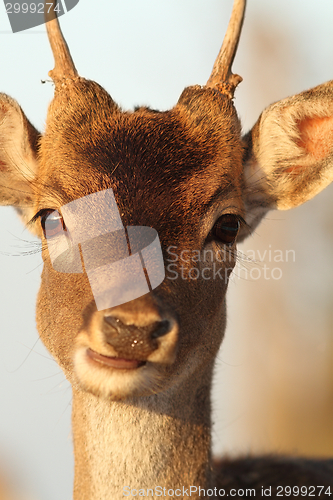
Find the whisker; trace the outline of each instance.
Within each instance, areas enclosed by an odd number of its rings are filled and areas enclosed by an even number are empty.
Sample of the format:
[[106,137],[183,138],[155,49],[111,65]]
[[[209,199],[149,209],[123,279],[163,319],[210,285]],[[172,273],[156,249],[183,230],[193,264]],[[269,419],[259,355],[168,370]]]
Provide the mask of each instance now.
[[40,340],[38,336],[32,347],[30,348],[22,343],[21,342],[17,342],[27,348],[29,351],[25,358],[23,360],[19,365],[18,367],[13,370],[6,370],[10,373],[14,373],[18,371],[24,364],[28,359],[30,356],[32,352],[36,352],[34,350],[39,340]]

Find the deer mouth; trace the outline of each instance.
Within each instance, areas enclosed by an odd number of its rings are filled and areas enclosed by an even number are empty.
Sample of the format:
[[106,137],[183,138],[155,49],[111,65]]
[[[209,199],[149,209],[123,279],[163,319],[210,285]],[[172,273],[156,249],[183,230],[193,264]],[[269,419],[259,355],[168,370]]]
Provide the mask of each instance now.
[[128,359],[116,357],[106,356],[98,353],[89,348],[87,350],[87,355],[90,361],[99,363],[100,364],[105,365],[112,368],[122,370],[134,370],[146,364],[146,362],[144,361],[133,359]]
[[[80,388],[98,397],[106,398],[109,401],[117,401],[136,396],[147,396],[160,391],[163,380],[169,381],[165,372],[166,368],[165,364],[151,360],[147,357],[143,360],[139,354],[133,356],[130,354],[108,351],[102,346],[95,351],[85,341],[75,350],[73,359],[75,380]],[[132,359],[136,357],[140,359]]]

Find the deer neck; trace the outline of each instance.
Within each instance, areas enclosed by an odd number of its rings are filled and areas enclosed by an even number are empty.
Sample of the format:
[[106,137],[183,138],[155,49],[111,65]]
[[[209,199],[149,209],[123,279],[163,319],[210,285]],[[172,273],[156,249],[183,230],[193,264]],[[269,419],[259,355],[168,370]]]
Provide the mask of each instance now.
[[[202,499],[204,495],[199,496],[199,487],[204,488],[211,487],[210,438],[210,381],[202,383],[203,377],[196,376],[201,382],[201,386],[194,389],[188,384],[183,385],[180,392],[174,389],[156,395],[127,402],[112,402],[98,398],[89,393],[73,390],[73,428],[75,465],[74,500],[114,500],[132,497],[131,490],[137,490],[137,495],[144,490],[144,495],[152,496],[151,488],[160,487],[163,498],[187,497],[183,492],[183,487],[189,492],[190,487],[197,487],[197,494],[192,488],[191,499]],[[177,489],[182,490],[175,493],[168,491]]]

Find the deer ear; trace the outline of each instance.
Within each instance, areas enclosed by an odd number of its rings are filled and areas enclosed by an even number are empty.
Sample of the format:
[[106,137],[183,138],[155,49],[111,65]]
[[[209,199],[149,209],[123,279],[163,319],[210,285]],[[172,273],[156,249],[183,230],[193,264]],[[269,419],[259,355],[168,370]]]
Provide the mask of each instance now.
[[19,214],[25,223],[32,218],[35,201],[35,195],[34,182],[36,177],[38,165],[37,160],[37,152],[40,135],[39,133],[28,120],[18,104],[8,96],[4,94],[0,94],[0,205],[10,205],[16,208]]
[[309,200],[331,183],[333,179],[333,80],[308,91],[273,104],[264,111],[253,128],[244,138],[246,146],[246,153],[244,163],[244,174],[245,184],[244,199],[248,223],[253,230],[268,210],[276,208],[283,210],[295,207]]

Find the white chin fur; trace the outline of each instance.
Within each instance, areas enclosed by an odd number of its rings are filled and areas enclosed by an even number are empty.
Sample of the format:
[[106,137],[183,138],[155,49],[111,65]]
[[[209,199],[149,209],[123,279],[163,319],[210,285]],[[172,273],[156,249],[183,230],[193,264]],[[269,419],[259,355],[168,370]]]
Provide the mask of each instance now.
[[83,347],[78,347],[74,355],[74,367],[77,379],[82,388],[95,395],[113,400],[119,400],[134,396],[143,396],[155,393],[160,391],[162,387],[164,378],[161,372],[155,363],[148,362],[143,366],[136,369],[128,370],[121,370],[112,368],[96,362],[91,362],[87,355],[87,348]]

